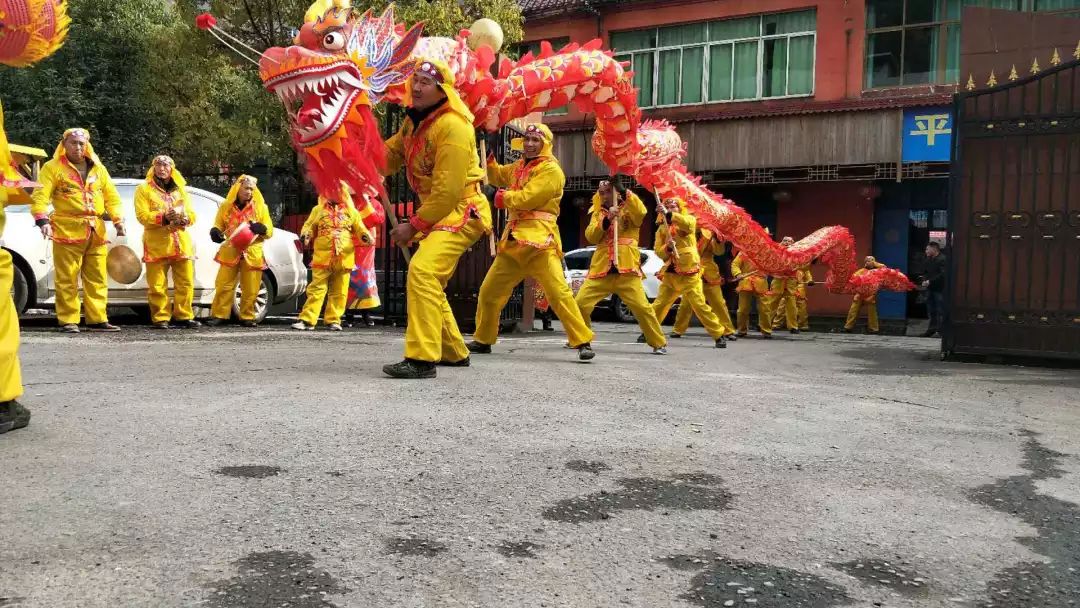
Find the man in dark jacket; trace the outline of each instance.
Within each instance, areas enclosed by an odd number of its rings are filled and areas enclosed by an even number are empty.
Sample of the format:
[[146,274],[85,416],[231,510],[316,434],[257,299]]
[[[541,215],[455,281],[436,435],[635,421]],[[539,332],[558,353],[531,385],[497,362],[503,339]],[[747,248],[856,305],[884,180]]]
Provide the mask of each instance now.
[[940,331],[944,322],[945,312],[944,292],[946,287],[947,269],[947,264],[945,256],[941,255],[941,246],[936,242],[931,241],[926,248],[926,273],[922,285],[927,291],[927,306],[929,317],[929,327],[922,337],[932,337]]

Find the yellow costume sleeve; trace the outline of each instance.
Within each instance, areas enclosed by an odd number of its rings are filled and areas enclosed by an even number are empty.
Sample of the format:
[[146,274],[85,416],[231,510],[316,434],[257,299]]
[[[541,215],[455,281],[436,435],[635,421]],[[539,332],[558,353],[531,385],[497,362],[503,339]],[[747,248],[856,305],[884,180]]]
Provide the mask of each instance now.
[[122,208],[122,202],[116,187],[110,175],[103,165],[99,165],[103,180],[102,188],[103,186],[104,207],[106,212],[114,223],[122,221],[123,217]]
[[487,175],[490,184],[497,187],[506,187],[510,185],[517,162],[506,165],[501,165],[496,162],[487,163]]
[[214,227],[223,232],[225,231],[228,214],[228,208],[232,204],[226,201],[219,206],[214,222]]
[[311,238],[315,236],[314,231],[317,226],[320,213],[321,213],[321,204],[314,207],[302,227],[301,232],[302,237],[307,237]]
[[695,233],[696,228],[696,220],[691,214],[678,212],[671,215],[671,222],[679,233],[684,236]]
[[404,149],[402,131],[400,130],[384,142],[385,149],[386,165],[383,174],[387,176],[395,174],[400,170],[404,163]]
[[731,275],[736,276],[750,271],[744,267],[746,258],[741,251],[733,261],[731,267]]
[[594,194],[590,211],[591,215],[590,222],[586,229],[586,239],[589,244],[595,245],[600,243],[604,238],[606,233],[603,228],[603,220],[605,216],[599,194]]
[[416,214],[427,225],[435,225],[459,206],[470,168],[478,166],[478,158],[471,147],[461,142],[470,142],[476,137],[472,126],[453,113],[454,120],[440,120],[437,124],[441,127],[438,132],[431,134],[437,151],[431,178],[431,191],[425,199]]
[[263,203],[256,206],[255,221],[266,226],[266,234],[263,236],[259,236],[255,242],[261,242],[270,239],[273,235],[274,229],[272,223],[272,219],[269,213],[269,208]]
[[[135,202],[135,212],[137,221],[145,227],[158,227],[162,226],[162,213],[152,211],[152,200],[149,186],[145,184],[140,184],[136,190],[134,204]],[[187,206],[185,203],[185,211],[187,211]]]
[[668,247],[670,236],[667,223],[661,222],[658,225],[654,238],[654,251],[663,262],[668,262],[671,256],[671,253]]
[[557,162],[552,159],[532,169],[524,187],[519,190],[506,190],[503,196],[503,204],[507,209],[526,210],[534,210],[545,206],[562,190],[565,184],[565,176]]
[[47,216],[53,193],[55,187],[59,177],[55,163],[49,162],[44,166],[40,172],[37,181],[42,185],[32,193],[31,213],[35,219]]
[[630,223],[640,226],[644,219],[647,213],[646,207],[639,197],[636,196],[633,192],[628,190],[626,194],[626,200],[624,204],[624,215]]

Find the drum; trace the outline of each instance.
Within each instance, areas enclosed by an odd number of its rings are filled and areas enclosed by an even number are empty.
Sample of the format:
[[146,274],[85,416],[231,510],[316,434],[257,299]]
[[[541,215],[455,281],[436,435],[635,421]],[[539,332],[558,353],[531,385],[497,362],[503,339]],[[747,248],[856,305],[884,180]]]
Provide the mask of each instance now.
[[235,230],[229,238],[229,243],[239,251],[244,251],[253,243],[257,236],[251,229],[250,223],[244,222]]
[[106,261],[107,265],[107,273],[110,278],[118,283],[129,285],[134,284],[141,276],[143,266],[142,262],[133,250],[126,245],[118,244],[111,248],[108,252]]

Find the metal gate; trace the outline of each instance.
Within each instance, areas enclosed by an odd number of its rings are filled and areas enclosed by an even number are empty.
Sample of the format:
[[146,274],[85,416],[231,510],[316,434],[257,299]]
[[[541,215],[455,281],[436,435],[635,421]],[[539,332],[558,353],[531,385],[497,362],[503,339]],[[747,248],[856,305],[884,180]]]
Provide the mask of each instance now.
[[[482,238],[460,258],[457,269],[445,288],[448,301],[460,327],[467,333],[474,329],[479,288],[493,261],[486,238]],[[385,225],[376,253],[376,268],[379,290],[386,322],[405,323],[407,309],[406,286],[408,268],[400,249],[388,239],[389,226]],[[392,211],[398,219],[410,217],[417,199],[416,194],[411,190],[403,173],[399,173],[386,180],[388,196],[392,203]],[[488,141],[493,144],[491,150],[501,163],[509,162],[515,153],[511,152],[509,140],[521,134],[509,126]],[[523,287],[518,286],[501,314],[501,326],[508,327],[520,322],[523,312]],[[400,108],[390,107],[384,125],[384,138],[397,132],[405,115]],[[505,213],[493,213],[497,235],[501,234],[506,224]]]
[[954,100],[955,133],[949,211],[954,233],[947,298],[949,314],[943,333],[943,354],[964,353],[1080,359],[1080,73],[1080,62],[1073,61],[992,89],[958,94]]

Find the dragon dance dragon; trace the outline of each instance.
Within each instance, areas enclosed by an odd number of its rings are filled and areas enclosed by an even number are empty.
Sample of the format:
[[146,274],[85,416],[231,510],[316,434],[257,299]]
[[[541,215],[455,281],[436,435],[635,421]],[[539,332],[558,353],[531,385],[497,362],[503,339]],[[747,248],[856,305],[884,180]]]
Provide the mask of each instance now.
[[[294,146],[303,157],[307,175],[320,193],[334,192],[339,181],[346,181],[356,192],[379,192],[382,188],[379,166],[384,160],[383,145],[373,110],[379,102],[403,103],[408,82],[417,58],[444,60],[455,74],[455,88],[474,114],[476,127],[491,133],[529,114],[572,104],[595,117],[594,151],[613,174],[627,174],[660,198],[681,197],[700,224],[742,250],[764,274],[792,277],[798,268],[816,261],[827,266],[826,286],[831,292],[869,295],[881,289],[905,292],[914,287],[903,273],[886,267],[856,276],[855,242],[849,230],[839,226],[824,227],[787,248],[779,244],[737,204],[709,190],[683,163],[686,148],[673,126],[664,121],[643,121],[630,71],[596,40],[580,45],[571,43],[557,52],[545,41],[536,57],[530,52],[515,62],[504,58],[496,68],[495,50],[485,44],[469,44],[470,31],[464,30],[455,38],[422,36],[423,23],[409,28],[395,22],[392,6],[380,15],[354,12],[349,0],[317,0],[309,9],[292,46],[271,48],[259,54],[260,76],[266,89],[280,97],[288,114]],[[198,26],[222,36],[211,15],[202,15]]]
[[[27,67],[55,53],[63,44],[66,38],[69,21],[66,10],[66,3],[61,0],[0,0],[0,64],[12,67]],[[16,189],[37,185],[20,174],[13,160],[3,125],[3,111],[0,105],[0,188]]]

